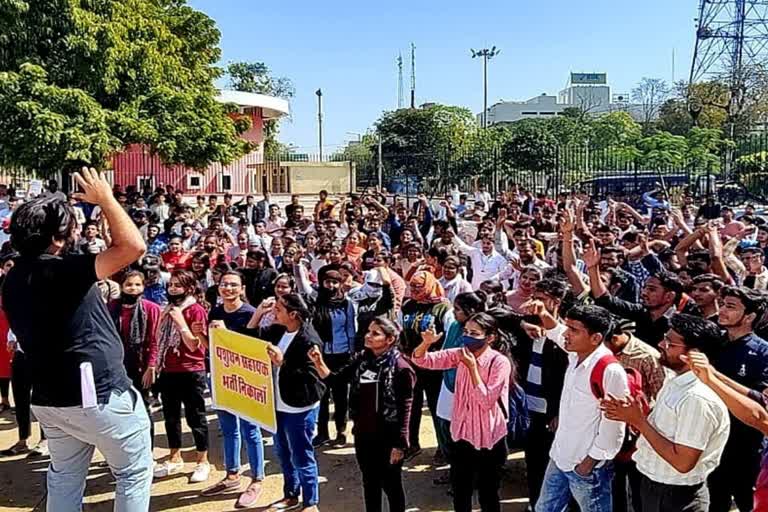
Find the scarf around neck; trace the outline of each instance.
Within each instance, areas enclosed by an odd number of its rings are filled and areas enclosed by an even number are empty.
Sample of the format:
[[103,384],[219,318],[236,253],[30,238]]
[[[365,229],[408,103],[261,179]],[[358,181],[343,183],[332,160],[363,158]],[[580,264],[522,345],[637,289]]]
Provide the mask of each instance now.
[[[170,349],[175,355],[180,355],[180,348],[182,341],[181,333],[178,327],[170,315],[170,311],[173,306],[169,304],[164,310],[158,328],[157,336],[158,342],[158,366],[157,364],[158,373],[161,372],[165,365],[165,359]],[[197,303],[196,299],[192,296],[188,296],[179,307],[183,311]]]

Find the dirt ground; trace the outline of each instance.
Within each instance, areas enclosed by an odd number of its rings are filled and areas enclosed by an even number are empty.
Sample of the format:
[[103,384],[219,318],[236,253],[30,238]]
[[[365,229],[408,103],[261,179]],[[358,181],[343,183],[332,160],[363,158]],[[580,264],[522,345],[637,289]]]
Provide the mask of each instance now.
[[[193,469],[194,449],[185,450],[184,457],[188,463],[184,474],[153,483],[151,511],[233,511],[237,495],[223,495],[212,497],[201,497],[198,492],[224,476],[222,442],[215,413],[211,412],[209,418],[211,446],[210,459],[215,469],[207,483],[190,485],[187,481]],[[352,443],[342,448],[322,448],[318,453],[320,476],[320,509],[324,512],[346,512],[363,511],[361,482]],[[437,486],[432,481],[449,470],[447,466],[436,467],[431,464],[436,444],[431,422],[426,409],[421,431],[423,452],[405,466],[403,476],[409,511],[449,512],[452,508],[447,486]],[[49,459],[31,459],[20,456],[0,459],[0,511],[45,511],[45,476]],[[84,511],[104,512],[113,510],[114,481],[109,470],[98,465],[102,458],[97,452],[91,467],[85,492]],[[510,454],[502,489],[502,511],[509,512],[523,512],[527,505],[525,486],[525,468],[521,452]],[[251,510],[258,510],[281,497],[282,479],[270,437],[265,439],[266,479],[263,493],[257,507]],[[7,412],[0,416],[0,450],[9,447],[17,440],[13,413]],[[156,439],[155,458],[160,459],[168,454],[163,422],[159,413],[155,413]],[[184,446],[193,446],[191,434],[184,424]],[[36,423],[33,427],[33,441],[37,440],[39,430]],[[243,461],[248,462],[244,451]]]

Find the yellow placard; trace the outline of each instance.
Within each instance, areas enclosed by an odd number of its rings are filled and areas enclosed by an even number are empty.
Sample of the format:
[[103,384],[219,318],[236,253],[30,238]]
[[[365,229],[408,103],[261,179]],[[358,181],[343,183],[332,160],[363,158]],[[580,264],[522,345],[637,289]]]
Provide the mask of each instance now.
[[212,397],[214,408],[227,411],[259,426],[272,433],[276,432],[276,419],[273,382],[271,361],[267,352],[267,342],[221,328],[210,329],[210,346]]

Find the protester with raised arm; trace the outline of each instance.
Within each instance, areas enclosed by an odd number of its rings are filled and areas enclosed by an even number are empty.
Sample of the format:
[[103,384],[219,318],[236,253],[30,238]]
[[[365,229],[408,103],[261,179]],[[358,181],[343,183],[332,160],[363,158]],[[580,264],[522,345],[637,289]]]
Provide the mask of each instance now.
[[11,325],[29,362],[33,382],[32,409],[47,433],[51,459],[48,474],[47,508],[50,512],[81,510],[85,481],[95,448],[103,454],[116,480],[115,510],[134,512],[148,511],[152,476],[149,420],[138,391],[133,388],[124,367],[122,342],[96,285],[97,281],[108,278],[140,257],[146,248],[140,233],[113,195],[111,187],[103,175],[92,169],[85,168],[73,177],[81,190],[78,199],[98,206],[111,226],[112,246],[98,254],[68,255],[77,226],[75,213],[67,201],[51,196],[33,199],[17,209],[11,220],[12,243],[21,256],[6,277],[3,288],[3,304]]

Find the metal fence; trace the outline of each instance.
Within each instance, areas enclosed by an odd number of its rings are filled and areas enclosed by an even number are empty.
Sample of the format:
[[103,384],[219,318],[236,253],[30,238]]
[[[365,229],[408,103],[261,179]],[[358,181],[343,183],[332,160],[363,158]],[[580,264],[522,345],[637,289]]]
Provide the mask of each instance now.
[[[642,194],[659,184],[674,197],[686,190],[696,196],[718,194],[723,202],[737,204],[748,201],[768,203],[768,135],[761,134],[738,141],[733,149],[717,157],[717,161],[701,165],[694,159],[680,159],[674,164],[649,164],[650,159],[622,147],[561,146],[545,148],[530,148],[526,166],[516,165],[507,148],[490,148],[482,151],[406,154],[385,154],[351,158],[358,189],[380,185],[391,193],[411,196],[422,192],[434,197],[446,193],[451,185],[456,184],[462,191],[473,190],[481,184],[494,193],[515,184],[531,191],[550,195],[577,190],[596,195],[610,193],[636,203]],[[319,161],[315,155],[291,154],[280,159],[284,161]],[[331,155],[323,160],[351,160],[347,155]]]

